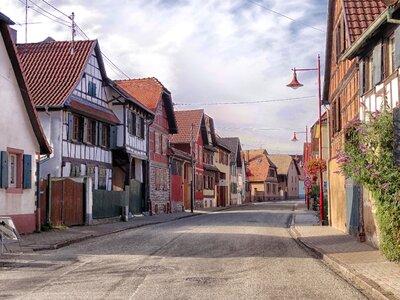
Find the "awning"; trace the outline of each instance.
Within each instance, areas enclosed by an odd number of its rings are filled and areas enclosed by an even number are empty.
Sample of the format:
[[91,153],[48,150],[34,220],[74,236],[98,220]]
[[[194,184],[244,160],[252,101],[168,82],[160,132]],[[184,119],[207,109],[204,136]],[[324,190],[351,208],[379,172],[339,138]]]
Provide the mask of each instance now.
[[219,172],[219,170],[216,166],[207,164],[204,164],[204,169],[208,171]]

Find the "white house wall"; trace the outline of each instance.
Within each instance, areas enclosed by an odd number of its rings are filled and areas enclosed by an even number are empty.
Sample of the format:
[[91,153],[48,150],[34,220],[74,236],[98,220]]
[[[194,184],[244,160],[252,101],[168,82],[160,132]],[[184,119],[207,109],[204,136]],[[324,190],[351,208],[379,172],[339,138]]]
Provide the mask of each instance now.
[[0,88],[2,101],[0,101],[0,127],[2,131],[0,142],[0,151],[7,151],[7,147],[23,150],[23,154],[28,154],[32,156],[32,188],[28,189],[23,189],[22,193],[7,193],[7,189],[0,189],[0,215],[8,215],[24,222],[23,226],[26,226],[28,222],[32,222],[35,227],[35,188],[36,180],[35,176],[36,170],[36,154],[40,152],[40,148],[34,132],[20,92],[16,78],[2,38],[0,38],[0,75]]
[[62,161],[61,157],[62,149],[62,143],[63,121],[62,122],[63,111],[59,111],[52,111],[46,112],[42,111],[38,112],[39,118],[47,139],[52,149],[52,153],[49,158],[45,158],[41,160],[40,175],[41,177],[45,177],[49,174],[53,177],[61,177],[61,167]]

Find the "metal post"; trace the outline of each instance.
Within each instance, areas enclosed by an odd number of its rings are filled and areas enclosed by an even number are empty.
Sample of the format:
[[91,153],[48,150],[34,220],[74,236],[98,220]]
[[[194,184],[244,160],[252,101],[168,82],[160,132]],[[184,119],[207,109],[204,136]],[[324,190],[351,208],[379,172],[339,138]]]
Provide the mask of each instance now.
[[28,0],[26,0],[25,3],[25,43],[27,43],[27,39],[28,23]]
[[[305,153],[304,164],[305,166],[308,160],[309,154],[308,136],[308,127],[306,124],[306,146]],[[310,208],[309,193],[309,187],[306,187],[306,198],[307,210],[311,209]]]
[[0,226],[1,232],[1,254],[3,254],[3,242],[4,238],[3,234],[3,230]]
[[[318,55],[318,105],[319,127],[319,157],[320,161],[323,159],[322,154],[322,130],[321,109],[321,76],[320,59],[320,55]],[[324,186],[323,177],[323,173],[321,169],[320,170],[320,193],[319,197],[320,213],[320,221],[322,226],[324,222],[324,211],[323,190],[323,184]]]
[[195,168],[193,156],[193,152],[194,134],[194,125],[192,122],[191,129],[191,137],[190,148],[191,158],[192,174],[191,193],[191,199],[190,206],[191,212],[192,214],[194,210],[194,206],[195,188]]

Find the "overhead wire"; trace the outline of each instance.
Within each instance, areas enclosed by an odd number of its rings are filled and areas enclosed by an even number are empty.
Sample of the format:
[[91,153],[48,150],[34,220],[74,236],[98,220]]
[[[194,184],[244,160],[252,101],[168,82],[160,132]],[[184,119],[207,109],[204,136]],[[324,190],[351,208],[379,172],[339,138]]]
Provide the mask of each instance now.
[[280,102],[291,101],[309,99],[317,97],[315,96],[305,96],[301,97],[286,98],[276,99],[261,100],[255,101],[243,101],[233,102],[235,101],[229,102],[219,102],[199,103],[174,103],[174,106],[205,106],[226,105],[235,105],[252,104],[267,103],[276,102]]
[[[65,20],[53,14],[40,6],[32,0],[30,0],[28,1],[40,10],[49,15],[44,15],[44,14],[39,12],[41,14],[54,21],[66,26],[71,27],[71,25]],[[37,12],[38,12],[37,10],[31,6],[29,8]],[[50,16],[52,17],[49,17]],[[52,19],[53,18],[55,19]]]
[[284,14],[269,8],[256,1],[252,0],[246,0],[249,2],[264,9],[273,13],[277,15],[292,21],[304,25],[302,26],[308,27],[315,30],[320,32],[325,33],[325,31],[321,29],[310,25],[306,23],[300,21]]

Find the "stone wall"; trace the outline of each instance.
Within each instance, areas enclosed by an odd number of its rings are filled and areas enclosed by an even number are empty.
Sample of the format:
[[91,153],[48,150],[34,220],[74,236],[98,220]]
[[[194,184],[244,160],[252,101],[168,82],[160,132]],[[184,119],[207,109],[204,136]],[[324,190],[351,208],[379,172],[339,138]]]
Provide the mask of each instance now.
[[[167,213],[171,212],[170,201],[170,176],[168,167],[164,167],[156,165],[152,165],[150,168],[150,194],[151,210],[152,214],[158,214]],[[156,174],[157,170],[161,170],[167,174],[167,179],[164,184],[161,184],[161,188],[156,187]]]

